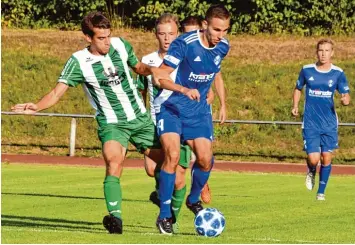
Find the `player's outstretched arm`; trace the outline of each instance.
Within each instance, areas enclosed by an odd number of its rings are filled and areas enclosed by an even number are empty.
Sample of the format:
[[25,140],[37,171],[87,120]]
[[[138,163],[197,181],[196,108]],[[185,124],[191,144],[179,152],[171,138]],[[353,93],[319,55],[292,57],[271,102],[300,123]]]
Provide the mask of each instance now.
[[299,103],[301,96],[301,90],[300,90],[296,88],[294,89],[293,98],[293,106],[292,111],[291,111],[293,116],[297,116],[299,115],[298,108]]
[[64,94],[68,88],[69,86],[63,83],[58,83],[54,89],[53,89],[47,94],[38,102],[35,104],[30,102],[28,103],[21,104],[17,104],[11,107],[11,110],[14,112],[26,114],[35,114],[35,113],[48,108],[56,104],[59,100]]
[[350,97],[349,93],[345,93],[347,94],[341,94],[341,101],[342,105],[346,106],[349,105],[350,101]]
[[171,80],[170,75],[168,79],[166,79],[164,73],[166,73],[166,71],[169,75],[174,69],[171,67],[164,64],[162,64],[158,69],[157,67],[153,74],[153,84],[163,89],[171,90],[172,91],[181,93],[188,97],[192,100],[197,100],[199,103],[200,99],[200,95],[198,90],[196,89],[189,89],[185,87],[178,84],[176,84]]
[[219,119],[221,124],[223,124],[225,122],[226,118],[226,112],[225,95],[225,91],[224,82],[222,77],[221,72],[218,72],[215,77],[215,81],[214,82],[217,94],[218,97],[220,102],[220,106]]

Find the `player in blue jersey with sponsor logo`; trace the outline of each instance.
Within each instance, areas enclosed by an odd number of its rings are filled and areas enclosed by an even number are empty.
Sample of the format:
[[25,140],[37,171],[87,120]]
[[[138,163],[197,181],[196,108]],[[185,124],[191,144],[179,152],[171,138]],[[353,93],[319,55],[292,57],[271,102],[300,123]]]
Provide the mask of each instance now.
[[[221,62],[229,50],[229,43],[224,37],[229,29],[230,15],[227,9],[222,5],[213,5],[207,10],[205,21],[206,29],[193,31],[180,36],[172,42],[162,64],[160,69],[170,72],[174,81],[154,78],[155,84],[163,88],[155,99],[153,104],[156,108],[158,133],[165,152],[165,158],[161,170],[159,183],[160,212],[156,224],[161,233],[172,235],[172,217],[170,206],[175,180],[175,173],[179,159],[180,143],[187,143],[192,149],[196,156],[196,161],[192,168],[192,183],[190,193],[186,200],[186,205],[195,215],[203,208],[199,199],[202,188],[208,180],[213,165],[212,150],[213,130],[211,110],[206,100],[207,94],[216,75],[220,72]],[[225,107],[221,107],[222,114],[225,118]]]
[[317,164],[321,162],[319,181],[319,187],[317,192],[316,199],[321,201],[325,200],[325,190],[331,171],[332,151],[338,147],[338,120],[334,105],[334,94],[336,90],[341,94],[341,101],[342,105],[348,105],[350,102],[349,88],[347,79],[342,69],[332,64],[331,59],[333,55],[333,41],[329,39],[321,39],[317,44],[317,56],[318,60],[315,64],[305,65],[300,72],[293,95],[293,106],[292,113],[295,117],[299,115],[298,107],[303,87],[306,86],[305,93],[305,103],[303,119],[303,133],[304,149],[308,155],[307,160],[308,170],[305,183],[308,190],[312,190],[315,184],[316,168]]

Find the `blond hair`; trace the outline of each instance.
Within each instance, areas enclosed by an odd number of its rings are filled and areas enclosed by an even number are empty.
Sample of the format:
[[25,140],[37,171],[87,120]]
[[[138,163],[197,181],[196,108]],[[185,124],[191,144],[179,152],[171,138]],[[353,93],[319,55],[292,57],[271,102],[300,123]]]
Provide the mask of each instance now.
[[164,24],[174,22],[177,26],[179,29],[179,21],[178,17],[172,14],[168,13],[165,13],[163,14],[156,20],[155,25],[155,31],[157,30],[157,26],[160,24]]
[[326,43],[331,44],[333,50],[334,42],[329,38],[324,38],[318,41],[316,47],[318,51],[320,45],[326,44],[328,44]]

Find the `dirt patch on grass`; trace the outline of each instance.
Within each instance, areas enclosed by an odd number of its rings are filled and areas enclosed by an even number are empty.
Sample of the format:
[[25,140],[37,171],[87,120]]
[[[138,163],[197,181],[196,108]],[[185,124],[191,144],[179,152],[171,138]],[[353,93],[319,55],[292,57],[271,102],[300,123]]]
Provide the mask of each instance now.
[[[303,62],[309,59],[311,63],[315,58],[315,46],[320,37],[303,37],[287,35],[282,36],[270,35],[265,35],[252,36],[248,35],[228,36],[231,46],[229,57],[236,60],[240,64],[265,63],[265,62],[278,64],[290,61],[297,62]],[[12,46],[14,42],[18,45],[18,49],[25,48],[32,50],[44,52],[66,59],[74,52],[83,48],[87,45],[83,38],[83,34],[79,31],[34,30],[3,30],[2,35],[2,45],[3,49]],[[142,57],[144,55],[157,50],[157,42],[153,33],[138,30],[122,29],[113,30],[112,36],[120,36],[128,40],[132,45],[138,57]],[[352,59],[355,52],[355,37],[332,37],[335,42],[335,60],[343,60]]]

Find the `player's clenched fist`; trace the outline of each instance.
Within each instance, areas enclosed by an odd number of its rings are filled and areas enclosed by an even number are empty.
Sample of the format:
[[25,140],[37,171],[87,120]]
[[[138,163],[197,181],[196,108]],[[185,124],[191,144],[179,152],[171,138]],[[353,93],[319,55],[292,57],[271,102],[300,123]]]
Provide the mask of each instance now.
[[32,114],[36,113],[38,108],[36,104],[32,103],[26,103],[22,104],[16,104],[15,106],[11,107],[11,109],[13,112],[27,114]]
[[294,116],[298,116],[299,115],[298,108],[296,107],[292,109],[292,115]]

